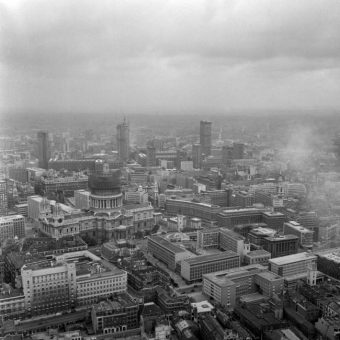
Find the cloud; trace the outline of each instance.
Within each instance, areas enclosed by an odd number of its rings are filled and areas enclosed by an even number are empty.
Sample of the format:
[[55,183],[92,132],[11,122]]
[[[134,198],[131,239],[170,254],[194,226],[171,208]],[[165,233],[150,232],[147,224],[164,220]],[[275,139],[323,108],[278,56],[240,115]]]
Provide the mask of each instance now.
[[102,110],[112,108],[144,110],[156,108],[212,108],[221,111],[229,107],[244,108],[270,107],[339,106],[340,70],[340,3],[336,0],[302,0],[298,1],[244,0],[149,0],[145,1],[133,0],[58,0],[0,1],[0,72],[2,108],[46,108]]

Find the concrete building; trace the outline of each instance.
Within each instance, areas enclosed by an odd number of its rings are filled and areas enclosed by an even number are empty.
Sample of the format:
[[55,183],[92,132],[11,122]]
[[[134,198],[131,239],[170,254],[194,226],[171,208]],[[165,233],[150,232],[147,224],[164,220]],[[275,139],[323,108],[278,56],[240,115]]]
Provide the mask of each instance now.
[[128,123],[125,120],[121,123],[117,125],[117,148],[120,162],[126,163],[128,161],[129,157],[130,148],[129,133],[129,127]]
[[226,251],[218,254],[197,256],[193,258],[186,259],[181,262],[181,276],[188,282],[198,281],[202,279],[202,275],[208,273],[214,272],[227,269],[238,267],[240,266],[240,256],[236,253],[232,251]]
[[141,187],[143,186],[139,186],[137,190],[129,190],[125,192],[125,201],[128,203],[137,204],[148,203],[148,193]]
[[280,257],[269,260],[269,270],[278,275],[285,277],[301,274],[307,273],[308,266],[315,265],[317,262],[317,256],[310,253],[304,252],[301,253]]
[[157,236],[152,236],[147,238],[147,244],[148,250],[153,256],[161,261],[167,265],[173,272],[176,268],[176,264],[179,263],[185,259],[197,256],[192,253],[168,241],[161,237]]
[[206,203],[200,203],[196,202],[177,199],[172,199],[170,198],[166,200],[165,207],[166,213],[171,216],[179,215],[184,215],[190,217],[196,217],[201,219],[205,221],[212,221],[216,220],[218,214],[221,210],[221,207],[214,205]]
[[218,213],[216,217],[217,222],[220,227],[226,227],[231,229],[237,225],[246,224],[259,223],[263,222],[263,217],[261,209],[253,208],[228,208],[230,209],[225,209]]
[[50,157],[50,153],[49,140],[48,132],[44,131],[39,131],[37,134],[38,153],[39,163],[39,167],[44,169],[48,169],[48,162]]
[[258,228],[254,228],[249,232],[248,237],[249,242],[257,246],[263,246],[263,245],[265,241],[268,237],[275,237],[276,233],[277,233],[276,230],[270,228],[264,227],[256,227]]
[[203,293],[213,299],[216,303],[220,303],[229,308],[234,308],[237,302],[237,299],[243,295],[254,293],[262,290],[263,295],[270,297],[274,294],[281,294],[283,287],[283,278],[270,272],[263,266],[259,264],[255,264],[246,266],[203,275],[203,282],[202,289]]
[[244,237],[226,228],[220,228],[219,231],[220,232],[219,237],[219,248],[223,250],[230,250],[238,254],[243,258],[243,257],[246,253],[250,251],[250,247],[249,243],[245,242],[246,241]]
[[219,246],[220,240],[219,242],[220,236],[220,231],[217,227],[212,229],[206,229],[198,230],[197,233],[197,248],[201,249],[212,248],[218,248]]
[[284,223],[283,227],[283,231],[285,235],[294,235],[298,236],[299,240],[299,245],[304,248],[312,248],[313,246],[313,237],[314,231],[308,229],[303,227],[299,223],[294,221],[292,221]]
[[28,217],[28,203],[19,203],[14,205],[14,210],[16,213],[25,217]]
[[193,168],[196,169],[200,169],[202,165],[202,156],[201,145],[199,144],[193,144],[192,146],[192,150]]
[[206,157],[211,155],[212,137],[212,122],[206,121],[200,121],[200,139],[201,151]]
[[7,215],[8,209],[8,203],[7,186],[7,181],[5,180],[0,180],[0,215]]

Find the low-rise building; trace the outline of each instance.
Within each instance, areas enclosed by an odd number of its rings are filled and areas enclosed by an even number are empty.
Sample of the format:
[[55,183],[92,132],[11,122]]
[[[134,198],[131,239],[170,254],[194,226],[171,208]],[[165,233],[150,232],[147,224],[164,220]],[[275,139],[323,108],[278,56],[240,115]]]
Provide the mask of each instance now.
[[285,235],[294,235],[298,236],[300,246],[304,248],[312,248],[313,246],[313,237],[314,231],[308,229],[304,227],[297,222],[293,221],[290,221],[283,224],[283,230]]
[[139,322],[138,313],[139,307],[137,303],[133,301],[131,297],[128,294],[124,293],[116,296],[111,299],[107,299],[98,303],[92,307],[91,315],[93,328],[95,333],[104,334],[110,334],[122,332],[129,330],[139,328]]
[[258,264],[267,265],[270,258],[271,258],[271,254],[268,252],[262,249],[258,249],[260,250],[256,250],[248,252],[244,257],[244,263],[247,265],[254,264]]
[[258,264],[257,264],[246,266],[203,275],[203,279],[202,292],[211,298],[217,303],[219,303],[229,308],[235,308],[238,298],[244,295],[254,293],[261,290],[265,296],[270,297],[275,293],[279,294],[282,292],[284,280],[279,276],[270,272],[263,266]]

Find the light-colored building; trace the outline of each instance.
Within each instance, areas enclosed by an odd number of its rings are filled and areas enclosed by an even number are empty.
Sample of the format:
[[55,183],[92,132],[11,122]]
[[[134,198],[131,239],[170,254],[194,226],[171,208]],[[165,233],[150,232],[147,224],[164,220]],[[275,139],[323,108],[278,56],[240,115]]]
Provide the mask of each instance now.
[[299,237],[299,242],[301,247],[306,248],[312,248],[313,246],[313,239],[314,231],[313,231],[302,226],[302,225],[295,221],[290,221],[283,224],[283,230],[285,235],[295,235]]
[[18,203],[20,204],[15,204],[14,209],[17,213],[17,214],[24,215],[22,216],[28,217],[28,204],[26,203]]
[[79,306],[83,306],[95,304],[101,299],[106,298],[115,293],[125,292],[127,288],[127,273],[88,251],[84,250],[70,253],[66,253],[56,256],[51,260],[45,260],[24,265],[21,269],[21,273],[24,293],[25,297],[25,310],[30,315],[36,315],[54,313],[60,311],[64,311]]
[[148,250],[153,256],[161,261],[167,265],[170,269],[175,270],[176,268],[176,264],[188,258],[195,257],[196,255],[170,242],[159,236],[152,236],[147,238],[147,244]]
[[34,196],[30,196],[27,198],[28,208],[28,217],[32,219],[38,219],[41,213],[43,213],[47,211],[50,211],[50,201],[43,197],[39,195],[32,195]]
[[89,209],[90,205],[90,192],[86,190],[76,190],[75,192],[74,190],[75,207],[78,209]]
[[202,289],[203,293],[211,298],[216,302],[221,304],[229,308],[235,307],[238,298],[244,295],[254,293],[261,290],[265,296],[271,297],[274,293],[279,294],[282,292],[284,281],[282,277],[270,272],[263,266],[259,264],[255,264],[246,266],[203,275],[203,282]]
[[25,237],[25,218],[21,215],[10,215],[8,216],[4,216],[0,217],[0,244],[6,240],[7,239],[13,239],[14,237],[21,238]]
[[244,237],[226,228],[220,228],[219,231],[220,232],[219,239],[219,245],[220,249],[233,251],[238,254],[242,257],[250,251],[250,244],[246,242]]
[[25,310],[25,297],[23,291],[20,289],[14,289],[10,287],[6,288],[3,285],[0,290],[0,314],[4,320],[11,319],[18,319],[23,317]]
[[217,254],[197,256],[193,258],[186,259],[181,262],[181,276],[188,282],[197,281],[202,279],[202,275],[208,273],[219,271],[232,268],[239,267],[240,265],[240,256],[236,253],[232,251],[225,251]]
[[315,265],[317,261],[317,256],[310,253],[304,252],[302,253],[294,254],[286,256],[274,258],[269,260],[269,270],[278,275],[285,277],[291,276],[299,274],[307,274],[308,266]]
[[127,203],[138,204],[148,203],[148,194],[146,190],[144,190],[142,186],[139,186],[137,190],[129,190],[125,192],[125,200]]

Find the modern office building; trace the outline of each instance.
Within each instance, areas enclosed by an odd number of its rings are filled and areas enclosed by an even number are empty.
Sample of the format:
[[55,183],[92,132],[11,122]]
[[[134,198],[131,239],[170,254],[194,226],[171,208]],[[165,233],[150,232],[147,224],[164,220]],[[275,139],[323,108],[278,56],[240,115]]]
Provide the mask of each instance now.
[[179,263],[185,259],[197,256],[192,253],[170,242],[159,236],[152,236],[147,238],[147,244],[148,250],[153,256],[161,261],[167,265],[173,272],[176,268],[176,264]]
[[7,181],[5,180],[0,180],[0,215],[7,215],[8,209],[8,203],[7,186]]
[[317,257],[317,267],[321,269],[323,273],[332,277],[338,280],[340,279],[340,248],[333,248],[322,251],[316,253]]
[[317,256],[310,253],[304,252],[301,253],[280,257],[269,260],[269,270],[274,273],[283,277],[293,276],[294,275],[307,273],[308,267],[317,263]]
[[224,210],[217,214],[216,219],[220,227],[226,227],[231,229],[237,225],[246,224],[259,223],[263,222],[262,210],[255,208],[229,208]]
[[253,228],[253,229],[249,231],[248,238],[249,242],[254,245],[259,246],[263,246],[264,243],[267,237],[273,237],[277,234],[276,230],[270,228],[264,227],[256,227],[258,228]]
[[220,228],[219,231],[220,231],[219,240],[219,248],[223,250],[230,250],[240,255],[241,259],[246,253],[250,251],[250,247],[249,243],[245,242],[245,237],[242,236],[226,228]]
[[192,147],[192,155],[193,165],[194,169],[200,169],[202,165],[202,156],[201,145],[199,144],[193,144]]
[[313,246],[313,237],[314,231],[308,229],[304,227],[297,222],[293,221],[288,222],[284,223],[283,227],[283,231],[285,235],[294,235],[298,236],[299,240],[299,245],[304,248],[312,248]]
[[218,248],[219,244],[220,232],[218,228],[213,228],[211,229],[206,229],[198,230],[197,233],[197,248],[203,249],[210,248]]
[[206,157],[211,155],[212,137],[212,122],[206,121],[200,121],[200,139],[201,151]]
[[128,161],[129,157],[130,148],[129,135],[129,127],[128,123],[125,120],[121,123],[117,125],[117,147],[119,159],[121,162],[125,163]]
[[37,134],[38,154],[39,163],[39,167],[44,169],[48,169],[48,163],[50,156],[49,139],[48,132],[44,131],[39,131]]
[[275,274],[270,272],[263,266],[259,264],[250,265],[221,271],[203,275],[203,279],[202,292],[206,295],[213,299],[216,303],[220,303],[224,306],[230,308],[234,308],[238,298],[244,295],[261,291],[264,296],[271,297],[274,293],[281,294],[283,287],[283,278]]
[[218,213],[222,210],[219,206],[206,203],[202,203],[170,198],[166,200],[165,206],[166,205],[165,209],[167,214],[171,216],[184,215],[190,217],[196,217],[201,219],[205,221],[212,221],[216,220]]
[[181,276],[188,282],[192,282],[201,280],[203,274],[219,271],[232,268],[239,267],[240,265],[240,256],[236,253],[232,251],[226,251],[219,253],[210,255],[206,255],[198,256],[181,261]]

